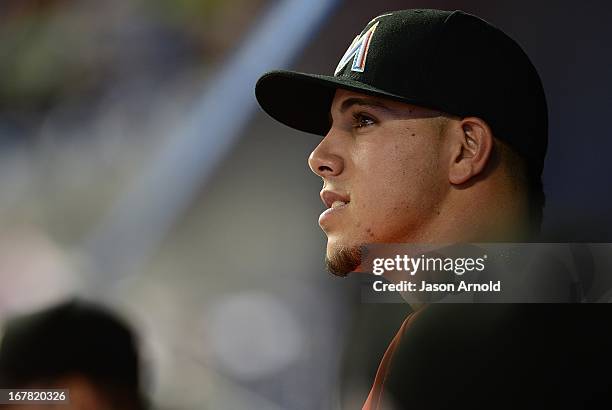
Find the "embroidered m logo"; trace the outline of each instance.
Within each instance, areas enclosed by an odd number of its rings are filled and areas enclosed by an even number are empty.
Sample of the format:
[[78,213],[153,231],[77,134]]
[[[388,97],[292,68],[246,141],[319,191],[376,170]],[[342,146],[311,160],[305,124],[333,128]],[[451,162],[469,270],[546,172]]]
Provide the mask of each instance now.
[[352,61],[351,71],[360,72],[364,71],[368,51],[371,39],[379,23],[377,22],[360,36],[356,36],[355,38],[344,54],[335,70],[334,75],[336,76],[352,58]]

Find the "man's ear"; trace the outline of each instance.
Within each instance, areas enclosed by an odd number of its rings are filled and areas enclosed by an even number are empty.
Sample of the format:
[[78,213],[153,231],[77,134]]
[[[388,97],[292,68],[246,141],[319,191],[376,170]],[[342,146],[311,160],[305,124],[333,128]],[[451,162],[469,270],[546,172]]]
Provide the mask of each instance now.
[[452,142],[451,161],[449,169],[449,181],[456,186],[465,183],[482,172],[490,159],[493,147],[493,135],[491,130],[487,123],[481,119],[476,117],[465,117],[457,123],[451,138]]

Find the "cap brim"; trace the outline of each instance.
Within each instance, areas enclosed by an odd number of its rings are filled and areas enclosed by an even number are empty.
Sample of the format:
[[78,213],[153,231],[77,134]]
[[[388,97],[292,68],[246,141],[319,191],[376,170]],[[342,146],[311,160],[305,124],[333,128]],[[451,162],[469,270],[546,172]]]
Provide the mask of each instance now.
[[292,128],[306,132],[323,136],[330,130],[330,110],[335,91],[339,88],[371,95],[384,97],[408,103],[419,103],[406,98],[392,94],[360,82],[345,78],[281,70],[267,73],[258,80],[255,89],[256,97],[263,110],[276,120]]

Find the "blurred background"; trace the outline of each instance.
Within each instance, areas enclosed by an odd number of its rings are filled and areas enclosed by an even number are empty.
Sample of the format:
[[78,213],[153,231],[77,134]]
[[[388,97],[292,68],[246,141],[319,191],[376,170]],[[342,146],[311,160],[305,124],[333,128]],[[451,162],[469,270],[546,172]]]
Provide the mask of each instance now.
[[330,74],[350,42],[371,18],[388,10],[411,8],[460,9],[477,14],[503,29],[521,44],[541,74],[549,102],[550,142],[543,180],[547,197],[543,238],[566,241],[609,242],[612,236],[611,137],[608,127],[612,100],[612,6],[603,1],[436,1],[244,0],[2,0],[0,12],[0,320],[77,295],[99,301],[123,315],[138,331],[148,379],[147,391],[158,409],[309,409],[358,408],[364,400],[381,355],[409,309],[403,305],[362,305],[356,285],[323,272],[324,236],[318,227],[320,180],[311,173],[305,160],[320,139],[277,124],[258,109],[253,93],[255,80],[268,69],[285,68]]

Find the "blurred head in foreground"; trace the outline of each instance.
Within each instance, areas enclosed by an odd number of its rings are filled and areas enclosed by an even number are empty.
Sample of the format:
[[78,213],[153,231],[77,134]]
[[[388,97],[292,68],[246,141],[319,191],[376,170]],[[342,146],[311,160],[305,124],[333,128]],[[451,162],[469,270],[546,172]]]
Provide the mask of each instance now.
[[541,175],[547,144],[547,110],[544,92],[538,73],[519,45],[500,30],[479,18],[459,11],[423,10],[405,10],[383,14],[371,20],[350,45],[331,76],[284,71],[269,72],[260,78],[256,87],[256,95],[262,108],[275,119],[294,128],[324,137],[309,158],[310,169],[323,179],[322,200],[328,209],[319,217],[319,224],[328,237],[327,252],[328,267],[333,274],[344,275],[359,266],[361,245],[372,243],[442,243],[528,240],[539,228],[544,200]]
[[[139,360],[135,337],[129,327],[110,312],[96,305],[74,300],[34,313],[11,319],[5,327],[0,348],[0,388],[23,389],[69,389],[70,404],[59,405],[54,408],[98,410],[138,410],[147,408],[141,392],[139,369]],[[48,409],[50,404],[32,405],[13,405],[12,409]]]

